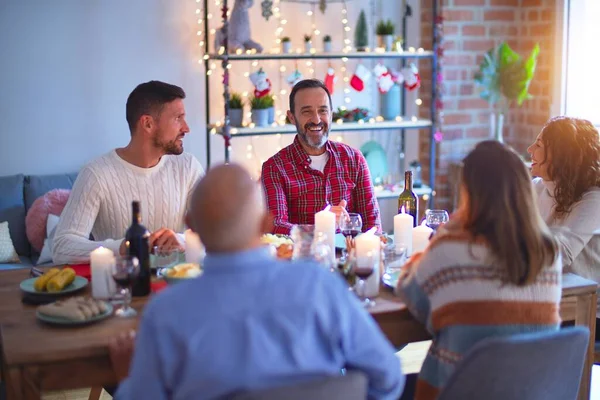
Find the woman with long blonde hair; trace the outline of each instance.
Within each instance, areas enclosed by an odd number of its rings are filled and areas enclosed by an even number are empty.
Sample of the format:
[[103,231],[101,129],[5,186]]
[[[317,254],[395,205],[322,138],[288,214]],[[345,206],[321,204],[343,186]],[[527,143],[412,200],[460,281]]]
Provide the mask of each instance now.
[[433,336],[433,341],[417,382],[416,399],[435,399],[466,352],[479,341],[489,337],[537,331],[558,329],[560,320],[558,310],[561,294],[561,264],[556,243],[539,213],[534,197],[530,176],[523,162],[515,152],[498,142],[488,141],[479,144],[463,161],[461,203],[448,224],[440,229],[425,251],[412,257],[401,274],[396,291],[417,319],[424,323]]

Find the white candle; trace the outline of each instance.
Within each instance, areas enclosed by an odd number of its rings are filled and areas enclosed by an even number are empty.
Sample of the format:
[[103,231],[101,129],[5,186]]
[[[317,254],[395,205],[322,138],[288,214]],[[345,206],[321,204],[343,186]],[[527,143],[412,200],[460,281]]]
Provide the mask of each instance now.
[[379,268],[381,251],[380,250],[380,238],[371,232],[356,236],[355,241],[356,263],[357,267],[365,267],[374,268],[373,274],[365,281],[365,295],[368,297],[375,297],[379,294],[380,278],[380,272]]
[[395,250],[398,255],[401,248],[406,248],[406,256],[410,256],[412,252],[412,233],[414,222],[414,217],[406,212],[404,206],[402,206],[401,213],[397,214],[394,218],[394,234]]
[[200,264],[205,255],[204,245],[202,244],[198,235],[189,229],[184,232],[185,242],[185,257],[186,263],[193,263]]
[[429,240],[433,230],[426,225],[425,220],[421,225],[413,228],[412,233],[413,248],[413,252],[420,252],[424,250],[428,246]]
[[99,299],[107,299],[116,293],[116,285],[112,277],[112,269],[116,261],[112,250],[102,247],[100,247],[91,252],[90,257],[92,296]]
[[315,214],[314,237],[316,238],[320,232],[326,236],[326,241],[330,248],[332,256],[332,262],[335,262],[335,242],[336,220],[336,214],[329,211],[330,206],[327,206],[325,209]]

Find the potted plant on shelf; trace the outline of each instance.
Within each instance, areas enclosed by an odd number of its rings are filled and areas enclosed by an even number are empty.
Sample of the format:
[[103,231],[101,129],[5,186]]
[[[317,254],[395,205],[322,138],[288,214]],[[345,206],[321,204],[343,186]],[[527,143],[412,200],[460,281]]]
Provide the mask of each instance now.
[[332,50],[332,37],[329,35],[325,35],[323,39],[323,51],[327,53],[331,52]]
[[368,46],[368,31],[366,17],[363,9],[359,16],[359,17],[355,31],[355,44],[356,50],[360,52],[365,51]]
[[281,39],[282,53],[286,54],[290,53],[291,49],[291,42],[290,38],[286,36]]
[[244,103],[242,97],[239,93],[232,93],[230,97],[229,104],[229,115],[230,125],[236,127],[242,127],[243,117],[243,113]]
[[304,35],[304,40],[305,52],[309,53],[312,49],[312,36],[307,34]]
[[385,21],[381,20],[376,27],[376,32],[378,39],[378,47],[385,48],[385,51],[392,51],[393,47],[395,28],[395,26],[391,20]]
[[250,99],[251,113],[251,120],[257,127],[261,127],[268,126],[269,108],[269,102],[268,98],[273,98],[267,95],[262,97],[253,97]]
[[490,118],[491,131],[495,139],[501,142],[503,141],[503,126],[504,118],[510,107],[515,104],[521,106],[524,101],[533,97],[527,92],[534,74],[540,44],[535,45],[527,60],[511,49],[507,43],[503,42],[495,48],[490,49],[485,55],[474,78],[475,82],[481,87],[480,97],[489,102],[493,109]]

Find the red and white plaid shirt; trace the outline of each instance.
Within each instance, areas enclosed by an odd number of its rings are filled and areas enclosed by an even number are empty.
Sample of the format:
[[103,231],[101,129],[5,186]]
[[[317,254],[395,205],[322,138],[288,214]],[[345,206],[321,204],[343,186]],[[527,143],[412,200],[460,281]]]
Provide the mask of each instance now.
[[360,213],[363,220],[363,232],[374,226],[381,232],[380,213],[365,158],[359,151],[342,143],[327,141],[325,145],[329,158],[323,172],[310,168],[311,160],[296,136],[293,143],[280,151],[263,164],[261,177],[269,211],[274,214],[274,234],[289,234],[293,224],[314,224],[314,214],[325,208],[327,204],[338,205],[342,199],[347,201],[347,212]]

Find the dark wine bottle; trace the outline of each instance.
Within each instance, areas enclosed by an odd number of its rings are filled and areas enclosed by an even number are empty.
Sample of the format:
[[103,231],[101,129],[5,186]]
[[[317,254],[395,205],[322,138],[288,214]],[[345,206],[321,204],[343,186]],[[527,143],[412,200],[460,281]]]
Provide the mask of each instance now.
[[402,209],[404,206],[404,212],[413,216],[414,221],[412,225],[416,227],[418,224],[418,198],[413,190],[412,171],[405,171],[405,187],[403,192],[399,195],[398,200],[398,213],[402,213]]
[[132,296],[145,296],[150,294],[150,289],[151,275],[150,264],[149,245],[148,241],[150,234],[148,230],[141,223],[140,203],[137,201],[132,201],[132,224],[128,229],[125,236],[128,256],[136,257],[139,261],[139,273],[132,286]]

